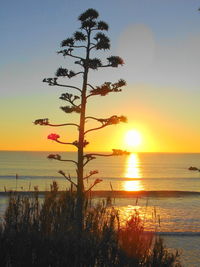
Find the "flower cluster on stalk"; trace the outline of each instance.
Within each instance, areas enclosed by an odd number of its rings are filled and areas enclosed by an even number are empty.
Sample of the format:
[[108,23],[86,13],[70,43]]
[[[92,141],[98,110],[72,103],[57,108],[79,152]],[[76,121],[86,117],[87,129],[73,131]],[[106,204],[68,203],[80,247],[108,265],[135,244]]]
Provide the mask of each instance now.
[[57,141],[58,137],[59,139],[60,137],[58,134],[52,133],[48,135],[47,138],[54,141]]

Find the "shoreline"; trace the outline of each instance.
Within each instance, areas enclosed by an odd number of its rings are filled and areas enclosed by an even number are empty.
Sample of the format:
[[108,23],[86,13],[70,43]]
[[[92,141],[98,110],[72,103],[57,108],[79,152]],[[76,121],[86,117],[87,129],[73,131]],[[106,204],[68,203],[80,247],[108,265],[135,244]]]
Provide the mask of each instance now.
[[[101,198],[105,198],[109,197],[114,198],[128,198],[137,197],[135,198],[142,197],[184,197],[200,196],[200,192],[194,191],[176,191],[178,190],[173,191],[169,190],[151,191],[122,191],[112,190],[114,191],[108,190],[96,190],[89,192],[88,195],[94,198],[96,197]],[[22,195],[29,195],[29,196],[35,193],[35,191],[10,191],[4,192],[6,191],[0,191],[0,196],[7,196],[12,193],[16,193]],[[48,192],[51,192],[49,191],[38,191],[38,195],[43,195]],[[60,193],[65,192],[67,191],[58,191]]]

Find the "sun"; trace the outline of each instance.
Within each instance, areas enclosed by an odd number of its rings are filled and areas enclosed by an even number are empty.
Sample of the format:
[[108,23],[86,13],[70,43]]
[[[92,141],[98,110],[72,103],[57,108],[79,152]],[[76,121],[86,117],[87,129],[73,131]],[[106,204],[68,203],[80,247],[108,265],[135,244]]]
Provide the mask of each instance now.
[[130,130],[126,133],[125,138],[125,142],[128,147],[132,147],[133,148],[138,147],[141,143],[141,135],[139,131],[135,130]]

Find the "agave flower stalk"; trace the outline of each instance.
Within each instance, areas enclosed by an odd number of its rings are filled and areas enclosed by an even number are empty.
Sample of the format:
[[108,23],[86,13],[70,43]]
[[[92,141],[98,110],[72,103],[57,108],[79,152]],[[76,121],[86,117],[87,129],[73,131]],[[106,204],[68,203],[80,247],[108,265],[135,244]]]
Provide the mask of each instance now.
[[[88,9],[79,16],[80,29],[74,33],[71,37],[64,39],[61,43],[61,49],[56,53],[63,55],[63,58],[70,57],[74,60],[74,64],[78,65],[80,70],[76,72],[70,69],[61,66],[56,70],[55,77],[45,78],[42,80],[50,86],[65,88],[67,92],[61,94],[60,99],[69,104],[61,106],[61,110],[67,114],[76,113],[79,118],[79,124],[69,122],[60,124],[54,124],[50,123],[48,118],[35,120],[34,124],[54,127],[71,126],[76,127],[78,131],[77,141],[61,142],[59,134],[53,133],[48,135],[48,139],[52,140],[58,143],[66,145],[74,145],[77,149],[77,161],[63,159],[59,154],[50,154],[47,158],[62,161],[71,162],[76,165],[77,179],[76,183],[72,182],[70,175],[66,176],[64,172],[60,170],[59,173],[63,176],[77,188],[77,213],[80,232],[83,226],[83,210],[84,194],[91,190],[94,186],[103,180],[98,177],[89,188],[85,188],[83,181],[98,173],[98,170],[92,171],[84,176],[84,167],[92,160],[99,156],[105,156],[107,157],[128,154],[128,152],[117,149],[113,149],[112,154],[104,154],[96,153],[84,154],[84,149],[89,143],[86,139],[87,134],[104,128],[111,125],[115,125],[119,123],[128,121],[124,115],[114,115],[108,118],[98,118],[86,114],[87,108],[87,103],[88,99],[98,96],[105,96],[111,93],[116,93],[121,92],[126,83],[123,79],[120,79],[116,82],[105,82],[101,85],[92,85],[89,81],[89,75],[92,71],[110,67],[115,68],[124,64],[123,60],[118,56],[108,56],[105,62],[98,58],[93,56],[95,51],[105,51],[110,49],[110,41],[108,37],[104,32],[108,31],[109,27],[107,23],[98,19],[99,15],[97,11],[93,9]],[[70,80],[77,76],[80,77],[80,87],[69,84],[64,84],[60,81],[68,79]],[[100,124],[99,126],[91,129],[86,129],[86,121],[93,120]],[[79,50],[83,50],[81,54]]]

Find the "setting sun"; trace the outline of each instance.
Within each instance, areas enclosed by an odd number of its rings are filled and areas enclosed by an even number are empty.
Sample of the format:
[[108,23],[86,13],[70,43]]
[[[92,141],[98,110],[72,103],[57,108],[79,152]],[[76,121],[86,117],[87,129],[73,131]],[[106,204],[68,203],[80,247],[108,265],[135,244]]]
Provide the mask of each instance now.
[[141,143],[141,134],[136,130],[130,130],[126,133],[125,138],[125,142],[128,147],[138,147]]

